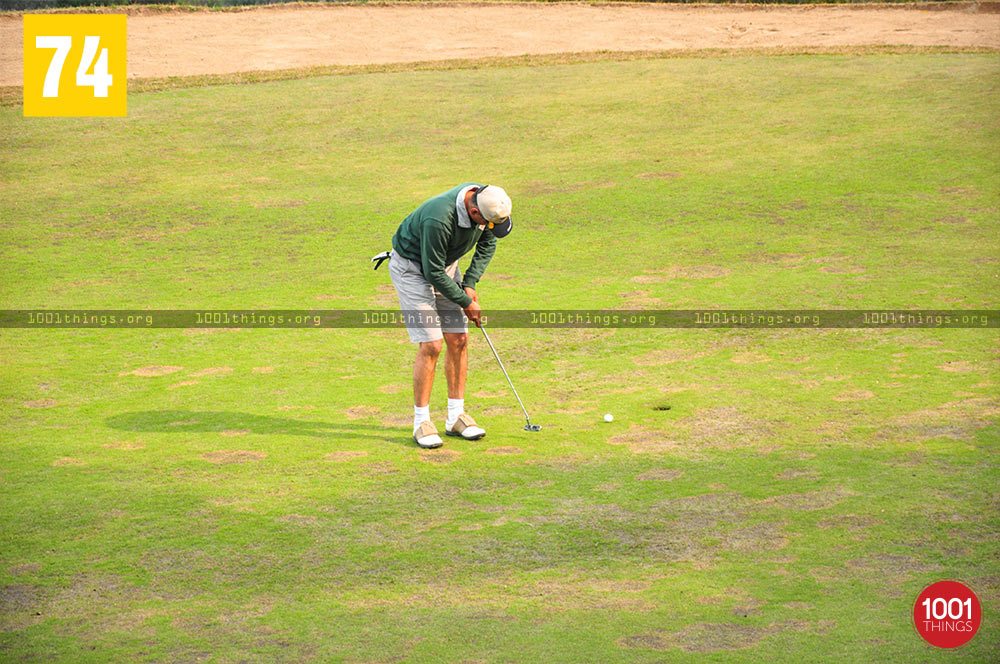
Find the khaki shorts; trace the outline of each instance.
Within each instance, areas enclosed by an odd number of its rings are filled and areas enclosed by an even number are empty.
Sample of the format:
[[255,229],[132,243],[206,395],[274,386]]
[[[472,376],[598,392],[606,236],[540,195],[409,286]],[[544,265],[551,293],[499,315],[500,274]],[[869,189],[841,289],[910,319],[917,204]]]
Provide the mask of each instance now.
[[[389,262],[389,271],[392,282],[397,292],[400,304],[411,342],[418,343],[435,341],[443,338],[443,333],[468,333],[468,320],[463,312],[462,307],[437,291],[425,278],[420,263],[401,257],[393,250]],[[446,272],[461,288],[462,278],[457,261],[446,267]]]

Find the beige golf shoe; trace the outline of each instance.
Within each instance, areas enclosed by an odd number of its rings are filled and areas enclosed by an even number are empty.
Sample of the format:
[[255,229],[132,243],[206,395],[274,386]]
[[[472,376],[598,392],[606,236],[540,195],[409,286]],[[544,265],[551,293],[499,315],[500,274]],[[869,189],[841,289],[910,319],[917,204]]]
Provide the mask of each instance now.
[[414,432],[413,439],[421,448],[429,449],[441,447],[443,442],[434,425],[430,421],[424,420]]
[[466,413],[462,413],[457,419],[451,430],[446,427],[446,435],[457,437],[461,437],[466,440],[478,440],[484,437],[486,434],[485,430],[477,425],[473,418]]

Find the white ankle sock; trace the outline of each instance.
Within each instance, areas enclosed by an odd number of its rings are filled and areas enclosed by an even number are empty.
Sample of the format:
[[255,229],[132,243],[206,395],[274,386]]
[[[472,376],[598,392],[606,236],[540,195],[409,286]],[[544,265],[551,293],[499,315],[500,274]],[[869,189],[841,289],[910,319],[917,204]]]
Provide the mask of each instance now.
[[464,399],[453,399],[449,398],[447,410],[446,428],[451,429],[457,420],[458,416],[464,412]]
[[420,407],[418,406],[414,406],[414,422],[413,429],[415,431],[423,421],[430,421],[430,415],[429,406]]

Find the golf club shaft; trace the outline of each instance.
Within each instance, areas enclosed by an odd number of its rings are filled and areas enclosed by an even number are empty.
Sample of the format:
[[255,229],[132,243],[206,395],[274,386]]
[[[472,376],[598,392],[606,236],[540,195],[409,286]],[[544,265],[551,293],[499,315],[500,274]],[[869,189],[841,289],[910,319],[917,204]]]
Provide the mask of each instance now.
[[530,418],[523,403],[520,398],[500,358],[485,329],[485,325],[479,325],[497,361],[526,417],[526,421],[530,424]]

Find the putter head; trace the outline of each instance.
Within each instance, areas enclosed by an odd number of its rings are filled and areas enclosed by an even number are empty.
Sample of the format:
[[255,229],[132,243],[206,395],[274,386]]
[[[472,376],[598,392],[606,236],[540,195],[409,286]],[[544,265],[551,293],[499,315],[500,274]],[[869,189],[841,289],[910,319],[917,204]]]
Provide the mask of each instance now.
[[532,425],[530,422],[525,425],[524,430],[528,431],[532,431],[536,432],[541,430],[542,429],[541,425],[533,424]]

